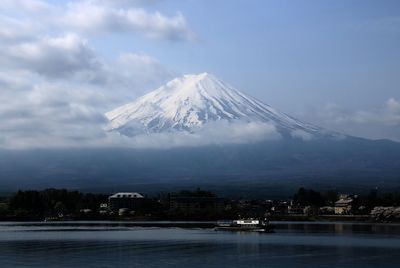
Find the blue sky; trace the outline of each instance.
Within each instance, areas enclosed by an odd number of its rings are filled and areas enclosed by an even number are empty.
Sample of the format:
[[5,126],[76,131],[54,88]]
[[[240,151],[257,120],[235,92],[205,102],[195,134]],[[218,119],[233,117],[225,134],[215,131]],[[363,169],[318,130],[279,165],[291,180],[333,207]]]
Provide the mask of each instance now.
[[[0,109],[0,118],[7,118],[11,123],[5,128],[9,132],[3,142],[25,139],[19,128],[40,123],[46,130],[60,127],[42,123],[48,115],[37,107],[52,106],[55,99],[69,109],[79,107],[79,112],[60,110],[48,114],[79,114],[95,125],[101,120],[97,114],[129,101],[177,75],[188,73],[210,72],[241,90],[293,116],[328,128],[362,137],[400,139],[400,1],[332,1],[299,1],[246,1],[144,0],[89,0],[85,1],[5,0],[0,5],[1,68],[0,73],[0,100],[11,104]],[[17,116],[29,114],[33,121]],[[20,102],[14,99],[21,93]],[[74,125],[72,129],[84,127]],[[20,119],[25,123],[18,125]],[[80,121],[74,118],[70,122]],[[26,110],[31,106],[32,112]]]
[[303,109],[305,106],[323,102],[338,102],[344,105],[362,108],[369,108],[379,106],[390,97],[399,98],[400,42],[400,3],[396,1],[175,1],[172,6],[168,0],[156,6],[170,15],[177,9],[186,17],[191,28],[198,35],[199,43],[169,44],[162,44],[135,39],[131,40],[137,50],[144,50],[149,54],[154,55],[164,63],[181,72],[199,72],[206,70],[215,74],[260,98],[289,112]]
[[400,3],[396,1],[161,1],[157,4],[147,7],[172,15],[179,11],[185,16],[191,28],[198,37],[197,43],[186,43],[154,42],[137,36],[123,37],[123,42],[117,41],[105,45],[104,52],[111,51],[128,50],[141,51],[154,56],[171,68],[181,73],[211,72],[250,94],[288,113],[313,121],[319,119],[309,118],[309,110],[322,109],[327,105],[336,104],[346,110],[371,110],[380,109],[389,98],[400,100]]

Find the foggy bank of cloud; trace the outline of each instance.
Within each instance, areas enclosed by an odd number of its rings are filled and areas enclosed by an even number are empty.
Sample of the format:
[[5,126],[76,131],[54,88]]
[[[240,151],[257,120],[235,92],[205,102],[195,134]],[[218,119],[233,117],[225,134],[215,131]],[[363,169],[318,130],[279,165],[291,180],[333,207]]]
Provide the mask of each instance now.
[[346,108],[334,103],[330,103],[318,109],[313,110],[304,116],[309,121],[322,126],[350,135],[363,137],[373,139],[380,139],[385,138],[400,142],[400,101],[392,97],[388,99],[379,107],[373,109],[353,110]]
[[20,150],[31,149],[74,148],[108,148],[116,147],[138,149],[166,149],[178,147],[194,147],[212,145],[241,144],[254,143],[264,141],[273,141],[281,139],[281,136],[272,124],[258,122],[233,122],[221,121],[209,123],[198,129],[193,133],[182,131],[173,131],[161,133],[139,134],[130,137],[122,135],[115,131],[105,131],[106,118],[94,111],[82,110],[81,107],[74,107],[68,116],[61,119],[59,114],[54,114],[57,120],[51,120],[47,122],[36,121],[31,119],[31,123],[23,122],[17,124],[15,119],[8,123],[6,127],[1,127],[3,134],[0,140],[0,148],[7,149],[16,149]]
[[273,124],[258,122],[246,122],[238,121],[234,122],[222,121],[218,121],[208,123],[196,129],[192,133],[184,131],[174,131],[162,133],[140,134],[133,137],[127,137],[119,135],[119,137],[124,137],[120,140],[116,139],[112,141],[117,143],[122,142],[121,146],[127,145],[136,148],[161,148],[184,147],[194,147],[210,145],[237,144],[241,144],[252,143],[269,140],[279,140],[281,136]]

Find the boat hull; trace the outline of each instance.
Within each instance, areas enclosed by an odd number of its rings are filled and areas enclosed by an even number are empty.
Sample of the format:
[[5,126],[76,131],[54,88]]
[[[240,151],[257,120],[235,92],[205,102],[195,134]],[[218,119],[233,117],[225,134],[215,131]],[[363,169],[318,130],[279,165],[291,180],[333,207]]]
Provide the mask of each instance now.
[[239,227],[231,226],[217,226],[219,227],[215,227],[214,230],[219,231],[223,231],[242,232],[271,232],[273,231],[273,227],[272,226],[256,227],[243,227],[237,226]]

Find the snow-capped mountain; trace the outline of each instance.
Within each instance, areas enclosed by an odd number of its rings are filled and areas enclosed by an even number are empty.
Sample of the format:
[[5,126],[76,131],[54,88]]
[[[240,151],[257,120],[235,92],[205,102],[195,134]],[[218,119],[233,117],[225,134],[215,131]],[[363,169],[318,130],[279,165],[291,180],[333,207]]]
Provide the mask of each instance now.
[[324,130],[316,126],[302,122],[281,112],[262,102],[241,92],[213,75],[206,73],[195,75],[187,75],[174,79],[161,87],[139,98],[135,101],[117,108],[107,113],[106,117],[110,120],[108,130],[115,130],[129,137],[139,133],[151,133],[175,130],[192,132],[210,122],[225,120],[233,123],[235,120],[249,122],[265,122],[274,124],[278,131],[285,134],[300,132],[318,136],[326,134]]

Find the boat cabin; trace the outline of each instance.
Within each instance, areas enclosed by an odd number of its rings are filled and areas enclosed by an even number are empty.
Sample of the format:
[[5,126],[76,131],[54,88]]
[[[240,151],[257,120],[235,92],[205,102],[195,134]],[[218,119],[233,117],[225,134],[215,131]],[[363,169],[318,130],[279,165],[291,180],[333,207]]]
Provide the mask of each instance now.
[[233,221],[234,224],[239,226],[246,227],[256,227],[260,225],[260,220],[246,219],[240,219],[242,220],[237,220]]

